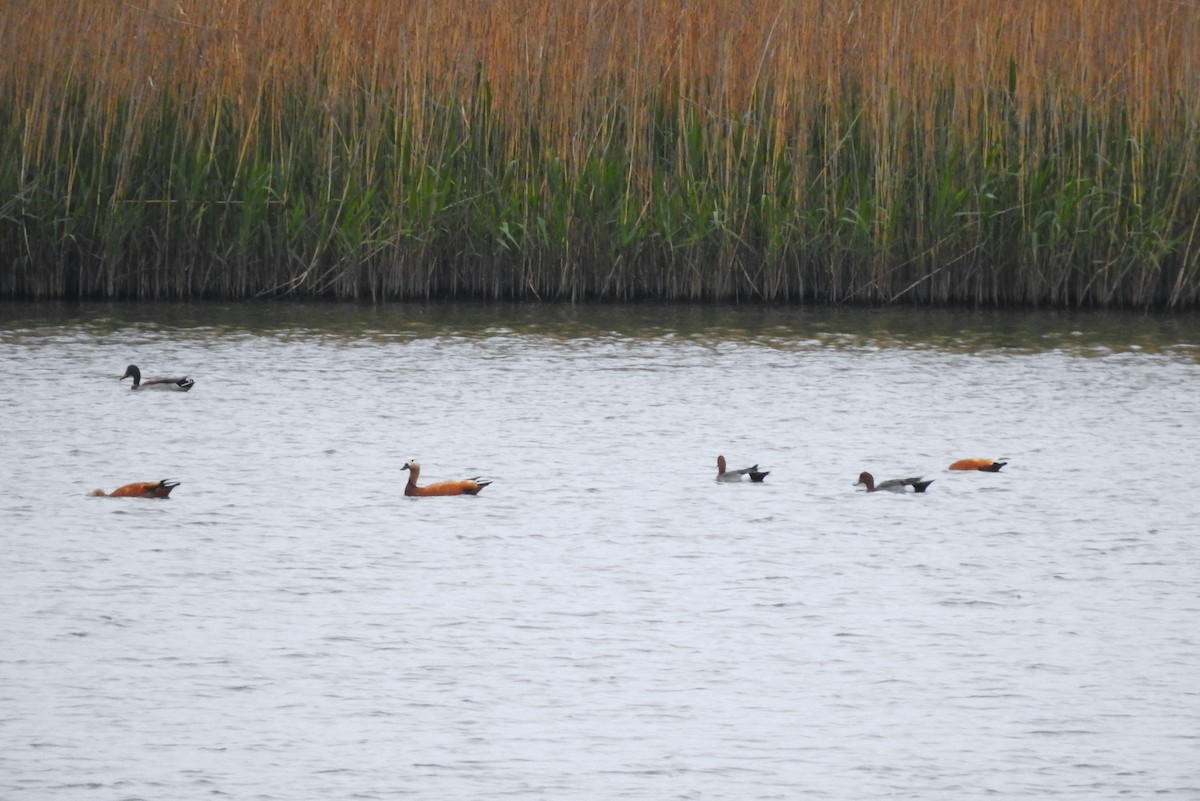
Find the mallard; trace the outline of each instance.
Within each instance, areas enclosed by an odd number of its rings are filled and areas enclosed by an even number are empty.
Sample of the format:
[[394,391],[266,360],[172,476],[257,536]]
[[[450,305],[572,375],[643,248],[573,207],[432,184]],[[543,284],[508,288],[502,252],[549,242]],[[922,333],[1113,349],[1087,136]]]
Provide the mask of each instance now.
[[421,487],[417,486],[421,466],[414,460],[410,458],[401,469],[411,472],[404,492],[405,496],[416,496],[420,497],[429,496],[474,495],[493,482],[482,480],[478,477],[461,480],[453,480],[437,482]]
[[132,390],[166,390],[186,392],[192,388],[194,381],[189,377],[151,377],[143,380],[139,368],[135,365],[129,365],[119,380],[123,380],[128,377],[133,378]]
[[894,492],[904,492],[911,491],[917,493],[924,493],[933,480],[926,481],[919,477],[886,480],[876,485],[871,473],[863,471],[855,485],[865,485],[867,492],[885,491]]
[[735,470],[727,470],[725,457],[722,455],[717,456],[717,481],[722,482],[738,482],[748,475],[752,482],[762,482],[770,471],[759,471],[757,463],[751,467]]
[[157,482],[136,482],[119,487],[110,494],[101,489],[93,489],[88,496],[107,497],[119,497],[168,498],[172,490],[180,483],[165,479]]

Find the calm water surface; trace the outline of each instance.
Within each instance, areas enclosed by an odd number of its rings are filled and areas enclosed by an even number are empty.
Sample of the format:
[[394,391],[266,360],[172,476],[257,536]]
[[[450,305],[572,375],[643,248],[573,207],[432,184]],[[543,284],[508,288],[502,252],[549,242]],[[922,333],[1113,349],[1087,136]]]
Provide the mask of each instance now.
[[[1200,447],[1200,321],[1187,317],[497,306],[0,306],[0,799],[729,799],[1200,798],[1200,511],[1195,488]],[[418,458],[427,481],[484,474],[495,482],[476,498],[404,499],[401,464]],[[191,393],[134,393],[116,380],[128,363],[196,379]],[[866,495],[851,485],[864,468],[883,478],[922,474],[936,480],[925,496]],[[169,477],[183,482],[168,502],[85,497],[88,489]],[[715,484],[717,454],[772,471],[764,485]],[[1011,458],[1002,474],[948,473],[946,465],[965,455]]]

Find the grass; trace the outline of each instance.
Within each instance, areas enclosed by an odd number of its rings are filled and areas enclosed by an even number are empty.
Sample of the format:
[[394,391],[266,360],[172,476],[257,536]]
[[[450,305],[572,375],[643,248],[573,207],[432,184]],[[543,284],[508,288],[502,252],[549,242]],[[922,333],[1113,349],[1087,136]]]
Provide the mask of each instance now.
[[719,0],[685,5],[674,0],[439,0],[288,3],[251,0],[11,0],[0,12],[0,297],[179,298],[218,297],[651,299],[1195,308],[1200,295],[1200,5],[1162,0]]

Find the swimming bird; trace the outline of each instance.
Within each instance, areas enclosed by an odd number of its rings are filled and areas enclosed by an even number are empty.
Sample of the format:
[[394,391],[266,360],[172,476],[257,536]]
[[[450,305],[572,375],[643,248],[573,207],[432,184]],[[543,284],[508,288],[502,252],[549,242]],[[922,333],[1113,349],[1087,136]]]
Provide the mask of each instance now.
[[899,479],[890,479],[876,484],[871,473],[863,471],[855,485],[865,485],[868,492],[884,491],[897,492],[906,492],[911,490],[916,493],[924,493],[933,480],[925,481],[918,477],[914,477]]
[[414,460],[410,458],[401,469],[411,472],[404,492],[405,496],[421,496],[475,495],[492,482],[482,480],[478,477],[462,480],[453,480],[437,482],[421,487],[417,486],[421,466]]
[[717,456],[717,481],[722,482],[740,482],[744,476],[748,475],[752,482],[762,482],[770,471],[759,471],[757,463],[751,467],[735,470],[727,470],[725,457],[722,455]]
[[122,486],[110,493],[106,493],[101,489],[93,489],[88,496],[109,497],[128,497],[159,498],[166,499],[174,488],[180,484],[178,482],[165,479],[158,482],[136,482]]
[[985,458],[965,458],[956,461],[949,466],[948,470],[959,471],[969,471],[973,470],[987,472],[998,472],[1009,462],[996,460]]
[[143,380],[139,368],[135,365],[129,365],[126,369],[125,374],[118,380],[123,380],[128,377],[132,377],[133,381],[131,389],[136,390],[147,390],[151,389],[160,390],[187,391],[191,389],[194,384],[193,378],[185,377],[150,377]]

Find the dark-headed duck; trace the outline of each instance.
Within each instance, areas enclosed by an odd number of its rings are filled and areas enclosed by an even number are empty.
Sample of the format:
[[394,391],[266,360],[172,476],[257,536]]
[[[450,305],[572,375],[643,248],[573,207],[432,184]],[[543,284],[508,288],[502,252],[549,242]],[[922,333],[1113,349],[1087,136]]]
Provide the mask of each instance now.
[[867,492],[885,491],[894,492],[907,492],[924,493],[933,480],[926,481],[919,477],[885,480],[877,485],[871,473],[864,471],[860,475],[856,485],[865,485]]
[[150,377],[143,379],[139,368],[135,365],[128,365],[124,375],[118,380],[123,380],[128,377],[133,378],[132,390],[165,390],[186,392],[192,388],[194,381],[188,377]]
[[759,471],[757,464],[747,468],[732,470],[727,470],[726,461],[723,455],[717,456],[717,481],[722,482],[740,482],[747,475],[752,482],[762,482],[770,471]]

